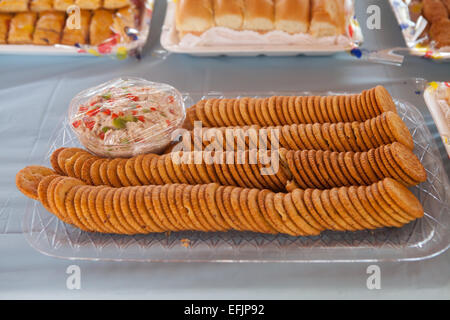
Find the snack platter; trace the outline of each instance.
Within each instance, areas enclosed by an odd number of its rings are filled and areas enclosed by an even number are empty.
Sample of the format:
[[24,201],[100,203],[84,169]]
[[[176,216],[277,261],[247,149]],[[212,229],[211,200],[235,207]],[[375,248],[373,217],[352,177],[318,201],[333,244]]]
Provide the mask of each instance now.
[[[150,24],[153,12],[154,0],[130,0],[130,8],[136,11],[135,22],[137,25],[136,29],[126,26],[121,30],[117,30],[111,27],[110,28],[115,35],[96,45],[85,43],[75,43],[75,45],[56,43],[48,45],[28,44],[5,44],[0,43],[0,54],[35,55],[64,56],[112,56],[120,60],[130,56],[135,56],[139,55],[147,40],[150,30]],[[39,18],[44,14],[64,14],[63,8],[46,11],[35,9],[30,5],[31,10],[26,12],[22,11],[15,12],[1,11],[0,14],[10,15],[13,16],[19,13],[35,13],[37,16],[35,23],[39,23]],[[82,17],[80,21],[83,21],[83,13],[90,11],[94,12],[105,10],[101,7],[97,10],[86,10],[81,6]],[[119,15],[120,10],[107,10],[113,13],[117,11],[116,16],[122,17]],[[71,12],[65,16],[68,22],[70,16],[75,13]],[[75,1],[69,0],[66,5],[75,4]],[[64,35],[61,29],[60,41]],[[50,6],[53,0],[49,0]],[[66,27],[64,22],[64,31]],[[33,29],[37,27],[32,26]]]
[[[417,56],[435,59],[438,61],[450,61],[450,46],[447,45],[436,47],[436,44],[432,43],[433,39],[429,33],[430,22],[427,21],[422,14],[423,12],[423,6],[422,1],[398,0],[389,0],[389,2],[401,29],[406,44],[409,49],[410,54]],[[447,27],[447,35],[450,31],[450,28]]]
[[[331,44],[309,39],[305,40],[293,40],[290,37],[288,42],[273,43],[266,35],[257,34],[248,30],[238,31],[252,38],[252,43],[231,43],[227,44],[221,43],[209,44],[207,39],[203,44],[191,45],[181,45],[181,41],[176,26],[176,2],[172,0],[168,0],[166,14],[161,35],[161,44],[163,48],[170,52],[188,54],[196,56],[217,56],[221,55],[234,56],[256,56],[260,55],[273,56],[293,56],[298,55],[321,56],[332,55],[337,53],[350,51],[363,43],[363,37],[360,26],[353,13],[349,13],[347,17],[348,18],[345,38],[340,36],[340,41]],[[217,34],[224,38],[238,37],[242,36],[236,34],[236,30],[231,36],[227,28],[216,28]],[[349,5],[353,6],[353,0],[345,0]],[[261,37],[266,37],[263,44],[257,38],[261,39]],[[212,32],[208,37],[212,39],[216,37]],[[283,37],[287,37],[286,33]]]
[[[29,243],[37,250],[48,255],[71,259],[174,262],[353,262],[397,261],[418,260],[433,257],[446,250],[450,243],[448,228],[450,222],[449,207],[449,183],[436,146],[420,112],[406,101],[395,100],[398,114],[404,121],[412,135],[415,145],[414,153],[422,163],[427,173],[427,181],[411,189],[424,208],[425,216],[398,229],[387,228],[369,231],[343,232],[326,231],[319,236],[297,237],[279,234],[275,235],[233,231],[208,233],[194,232],[154,233],[146,235],[116,235],[84,232],[79,229],[64,223],[46,210],[40,203],[32,200],[28,202],[23,222],[24,232]],[[183,96],[186,107],[201,99],[237,98],[242,96],[262,98],[274,95],[314,95],[310,92],[283,92],[269,93],[219,93],[192,93]],[[79,142],[70,128],[70,122],[67,118],[55,132],[50,142],[48,155],[43,164],[47,164],[52,152],[61,147],[79,147]],[[339,93],[328,92],[321,95],[331,95]]]

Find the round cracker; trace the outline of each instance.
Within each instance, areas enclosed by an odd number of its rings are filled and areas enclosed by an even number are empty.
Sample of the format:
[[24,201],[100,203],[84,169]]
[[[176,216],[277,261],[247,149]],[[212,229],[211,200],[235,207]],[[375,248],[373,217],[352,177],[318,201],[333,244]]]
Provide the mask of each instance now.
[[52,167],[55,171],[56,173],[60,175],[64,175],[64,172],[60,167],[58,163],[58,157],[59,153],[66,149],[65,147],[61,147],[63,148],[59,148],[52,152],[51,156],[50,157],[50,162]]
[[56,172],[51,169],[41,166],[32,165],[34,166],[28,166],[20,170],[16,175],[15,181],[18,189],[20,191],[25,195],[33,199],[38,200],[38,195],[37,191],[40,182],[44,177],[52,175],[56,175]]

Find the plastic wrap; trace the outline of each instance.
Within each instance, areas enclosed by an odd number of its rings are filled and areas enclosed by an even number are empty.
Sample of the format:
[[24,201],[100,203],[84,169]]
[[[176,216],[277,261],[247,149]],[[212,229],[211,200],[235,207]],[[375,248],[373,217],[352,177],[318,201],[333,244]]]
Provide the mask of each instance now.
[[118,78],[79,93],[70,103],[68,119],[72,129],[81,143],[90,151],[100,156],[113,157],[130,157],[145,153],[158,153],[164,150],[171,141],[172,133],[183,124],[185,117],[185,110],[182,95],[174,88],[165,84],[152,82],[138,78]]
[[448,154],[450,159],[450,82],[430,82],[427,87],[424,94],[424,98],[428,108],[433,118],[438,129],[439,133],[446,148]]
[[360,46],[363,40],[363,37],[360,26],[354,14],[354,0],[345,0],[346,17],[345,18],[346,23],[345,34],[337,36],[316,38],[309,34],[289,34],[285,32],[276,30],[263,34],[249,30],[237,31],[231,29],[220,27],[214,27],[199,35],[186,34],[181,40],[176,29],[175,15],[176,9],[176,1],[172,0],[168,0],[166,16],[161,36],[161,43],[164,48],[170,52],[183,53],[202,56],[229,55],[233,56],[264,55],[296,55],[300,54],[311,55],[327,55],[345,51],[350,51]]
[[401,0],[389,0],[391,6],[402,32],[407,46],[411,54],[437,60],[450,60],[450,46],[438,48],[435,43],[431,38],[428,31],[429,23],[422,14],[423,5],[422,5],[421,1]]
[[[74,42],[73,45],[64,44],[62,29],[58,43],[47,45],[41,45],[35,44],[33,37],[36,30],[38,19],[33,24],[25,27],[30,30],[31,41],[27,41],[23,44],[16,44],[8,43],[8,37],[5,44],[0,41],[0,54],[44,55],[77,55],[81,54],[93,56],[109,56],[121,60],[131,56],[135,56],[139,57],[142,49],[148,39],[154,4],[154,0],[130,0],[131,6],[111,11],[113,14],[113,20],[108,28],[112,36],[95,45],[90,42],[85,44]],[[74,1],[72,6],[67,8],[66,21],[85,10],[78,7]],[[133,11],[134,20],[130,17],[125,16],[122,10],[132,7]],[[16,12],[5,12],[0,9],[0,13],[11,15],[11,18],[15,16]],[[54,8],[55,12],[64,13],[65,8]],[[31,5],[29,13],[37,14],[38,9],[34,9]],[[100,26],[106,20],[99,17]],[[96,10],[90,10],[91,13],[104,9],[100,8]],[[76,23],[74,18],[71,23]],[[83,19],[81,14],[80,22]],[[91,25],[92,19],[89,20]]]

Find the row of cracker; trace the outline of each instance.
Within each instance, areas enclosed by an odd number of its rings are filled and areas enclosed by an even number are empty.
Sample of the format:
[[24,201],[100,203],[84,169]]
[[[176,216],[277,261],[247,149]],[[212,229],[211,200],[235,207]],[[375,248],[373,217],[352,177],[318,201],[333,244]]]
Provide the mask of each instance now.
[[[312,150],[294,151],[281,150],[282,163],[287,165],[287,171],[292,175],[291,180],[295,182],[295,187],[297,186],[304,189],[308,188],[327,189],[335,187],[348,186],[369,185],[387,177],[392,178],[406,186],[414,186],[426,181],[427,177],[426,170],[413,152],[399,143],[382,146],[376,149],[372,149],[367,152],[350,152],[340,153],[325,151],[326,152]],[[293,187],[288,185],[288,189]]]
[[275,234],[280,233],[295,236],[307,236],[318,235],[324,230],[351,231],[389,227],[400,227],[423,216],[423,208],[415,196],[405,187],[394,180],[388,178],[369,186],[335,188],[330,190],[308,189],[304,191],[297,189],[290,193],[276,193],[266,190],[251,189],[221,186],[217,184],[195,185],[172,184],[161,186],[143,186],[116,188],[104,186],[90,186],[77,179],[51,174],[41,178],[38,187],[38,197],[44,207],[63,221],[86,231],[119,234],[144,234],[171,231],[202,231],[206,232],[236,230]]
[[[205,151],[209,145],[209,150],[216,149],[226,150],[259,149],[263,148],[272,149],[273,145],[292,150],[315,150],[344,152],[345,151],[365,151],[398,141],[413,151],[414,147],[413,138],[406,125],[396,113],[386,112],[381,115],[363,122],[301,124],[297,124],[274,127],[266,127],[262,128],[258,126],[207,128],[191,130],[186,139],[184,135],[179,147],[185,150],[196,150],[201,147]],[[177,151],[175,143],[167,152]]]
[[221,127],[255,125],[266,126],[275,126],[295,124],[332,123],[343,122],[366,121],[388,111],[396,112],[396,106],[387,90],[380,85],[372,89],[363,91],[361,94],[332,96],[275,96],[268,98],[213,99],[202,100],[187,110],[186,126],[192,128],[195,121],[201,121],[204,127]]
[[[280,149],[279,153],[274,153],[275,159],[271,159],[271,155],[254,150],[238,152],[181,152],[158,156],[153,154],[142,155],[128,159],[119,158],[113,159],[99,158],[79,148],[62,148],[55,151],[51,157],[52,166],[59,174],[80,179],[91,185],[105,185],[117,187],[148,185],[160,185],[176,183],[195,185],[199,184],[218,183],[225,186],[234,186],[282,191],[294,188],[309,188],[326,189],[334,187],[357,185],[369,185],[388,176],[407,186],[413,186],[426,181],[427,175],[423,166],[413,152],[398,142],[365,152],[337,152],[308,150],[298,151]],[[264,167],[267,171],[263,172]]]

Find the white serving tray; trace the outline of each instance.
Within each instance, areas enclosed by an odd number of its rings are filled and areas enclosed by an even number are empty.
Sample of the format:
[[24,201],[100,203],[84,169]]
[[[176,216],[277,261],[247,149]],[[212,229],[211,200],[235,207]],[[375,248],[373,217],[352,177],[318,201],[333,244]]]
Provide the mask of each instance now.
[[355,43],[350,43],[347,45],[336,45],[332,46],[306,44],[292,45],[247,45],[225,46],[201,46],[188,48],[179,46],[179,38],[175,26],[175,15],[176,5],[173,0],[168,0],[165,20],[162,29],[161,37],[160,41],[163,48],[170,52],[175,53],[189,54],[195,56],[218,56],[222,55],[231,56],[257,56],[261,55],[270,56],[294,56],[298,55],[317,56],[326,56],[335,54],[341,52],[346,52],[350,51],[359,45],[363,40],[362,34],[358,24],[354,27],[358,29],[354,33],[360,35]]
[[433,86],[428,86],[424,93],[424,99],[429,110],[436,125],[450,159],[450,129],[447,123],[445,115],[442,110],[439,104],[437,95],[437,91]]

